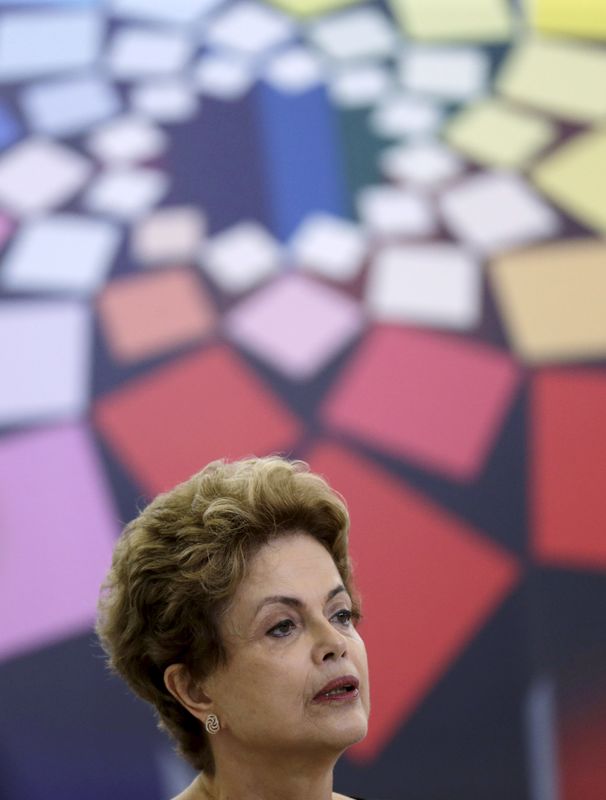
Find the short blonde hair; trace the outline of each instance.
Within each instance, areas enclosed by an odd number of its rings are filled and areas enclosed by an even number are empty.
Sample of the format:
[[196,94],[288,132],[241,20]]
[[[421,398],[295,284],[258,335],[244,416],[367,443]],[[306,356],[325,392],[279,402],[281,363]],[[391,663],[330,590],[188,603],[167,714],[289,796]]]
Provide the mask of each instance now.
[[202,724],[167,691],[162,677],[167,666],[182,662],[193,678],[201,680],[228,659],[219,631],[220,616],[246,573],[251,556],[271,539],[301,529],[319,541],[329,551],[348,591],[354,597],[348,548],[349,519],[344,500],[304,463],[272,456],[231,462],[215,461],[170,491],[159,495],[125,528],[115,547],[112,565],[101,591],[97,631],[111,666],[140,697],[154,705],[161,727],[175,738],[179,752],[196,768],[212,774],[215,763]]

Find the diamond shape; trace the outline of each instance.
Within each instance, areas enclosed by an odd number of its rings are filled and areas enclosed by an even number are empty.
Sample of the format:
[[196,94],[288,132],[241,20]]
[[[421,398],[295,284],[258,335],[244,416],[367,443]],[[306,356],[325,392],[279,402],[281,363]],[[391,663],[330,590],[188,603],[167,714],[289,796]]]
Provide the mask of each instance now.
[[[3,557],[0,561],[0,658],[4,658],[90,628],[94,620],[99,586],[110,564],[112,547],[117,530],[117,520],[92,438],[84,426],[63,426],[9,436],[0,441],[0,471],[4,475],[0,487],[0,504],[2,508]],[[31,496],[33,464],[36,476],[35,503]]]
[[308,215],[293,235],[289,243],[289,248],[296,262],[305,268],[336,281],[347,281],[355,277],[361,268],[366,252],[367,241],[365,235],[355,223],[333,215],[317,213]]
[[479,321],[481,309],[481,275],[479,262],[466,250],[453,244],[429,244],[425,245],[396,245],[384,248],[378,252],[371,264],[367,285],[366,299],[371,315],[376,319],[405,322],[416,324],[459,329],[471,328]]
[[29,424],[55,419],[78,418],[87,408],[89,385],[89,362],[92,330],[89,309],[76,302],[64,301],[23,301],[3,302],[0,308],[0,373],[3,377],[3,387],[0,393],[0,425]]
[[601,373],[588,370],[573,372],[546,370],[535,375],[532,388],[532,426],[531,430],[533,529],[534,552],[542,562],[571,568],[606,569],[606,506],[604,502],[604,475],[606,471],[606,377]]
[[332,486],[344,496],[348,504],[352,522],[350,542],[356,582],[362,596],[362,610],[369,623],[362,622],[360,631],[365,641],[372,665],[371,680],[372,711],[368,736],[348,753],[363,761],[375,758],[396,731],[416,709],[512,589],[518,579],[519,569],[514,559],[463,521],[433,505],[430,501],[349,450],[331,444],[319,443],[306,456],[313,470],[325,475]]
[[281,253],[278,243],[262,226],[254,222],[242,221],[211,238],[201,252],[201,266],[223,290],[232,293],[243,292],[270,276],[279,268]]
[[433,469],[459,480],[470,480],[479,472],[488,455],[514,394],[518,381],[518,371],[513,361],[503,352],[483,345],[436,334],[392,327],[377,327],[369,335],[348,364],[326,401],[322,416],[326,423],[394,456],[409,459],[426,468]]
[[121,237],[118,227],[106,220],[88,218],[81,215],[69,214],[57,214],[32,220],[21,227],[5,257],[2,285],[20,291],[40,290],[90,294],[100,287],[112,265]]
[[149,496],[170,488],[216,458],[232,458],[289,450],[301,432],[299,422],[257,377],[241,358],[224,346],[215,346],[172,362],[124,386],[100,399],[95,407],[94,416],[98,430]]
[[440,200],[441,209],[447,224],[453,233],[463,241],[483,252],[489,254],[553,236],[561,226],[557,213],[535,193],[519,175],[506,172],[493,171],[475,174],[442,193]]
[[63,146],[42,138],[31,138],[20,143],[5,153],[0,160],[0,201],[18,216],[44,212],[61,205],[73,197],[83,186],[89,177],[92,168],[90,162],[77,153]]
[[259,291],[229,312],[225,320],[227,333],[237,343],[292,379],[303,380],[311,377],[352,340],[362,330],[363,320],[359,304],[344,294],[298,274],[274,282]]
[[115,358],[123,363],[129,363],[161,354],[197,341],[214,329],[215,313],[209,299],[205,296],[197,276],[188,269],[183,268],[121,277],[111,282],[98,299],[98,310],[107,341]]

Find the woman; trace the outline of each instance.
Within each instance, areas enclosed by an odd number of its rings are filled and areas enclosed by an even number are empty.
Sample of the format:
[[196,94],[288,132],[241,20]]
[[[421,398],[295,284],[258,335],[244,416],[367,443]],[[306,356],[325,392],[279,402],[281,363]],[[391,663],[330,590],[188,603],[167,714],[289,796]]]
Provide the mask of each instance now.
[[369,690],[365,647],[355,627],[359,616],[347,546],[349,519],[343,500],[303,463],[269,456],[230,463],[214,462],[185,482],[158,497],[127,526],[114,551],[112,567],[103,588],[97,629],[111,664],[137,694],[154,705],[162,727],[175,738],[179,751],[200,773],[177,800],[344,800],[332,790],[334,764],[344,750],[365,736],[369,709]]

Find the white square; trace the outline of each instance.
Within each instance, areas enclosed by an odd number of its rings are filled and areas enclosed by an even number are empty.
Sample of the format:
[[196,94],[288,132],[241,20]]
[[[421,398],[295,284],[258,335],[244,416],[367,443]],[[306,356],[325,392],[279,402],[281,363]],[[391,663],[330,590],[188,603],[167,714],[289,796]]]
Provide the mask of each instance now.
[[35,131],[52,136],[72,136],[80,133],[90,127],[117,114],[121,106],[120,98],[112,85],[96,77],[84,76],[81,77],[50,81],[29,86],[20,93],[21,106],[31,128]]
[[462,101],[471,99],[485,92],[488,86],[490,62],[487,56],[482,50],[475,48],[426,46],[418,45],[405,49],[400,60],[400,77],[403,84],[409,91],[428,94],[450,101]]
[[484,253],[491,254],[507,248],[523,245],[552,236],[560,229],[560,220],[556,212],[535,193],[520,176],[512,173],[493,171],[476,174],[444,192],[440,198],[441,209],[446,223],[452,232],[463,241]]
[[183,69],[193,52],[193,42],[184,35],[178,32],[159,28],[133,26],[119,29],[115,34],[109,46],[107,58],[111,74],[118,80],[135,80],[148,77],[171,75]]
[[86,208],[94,212],[108,215],[126,221],[132,221],[141,216],[158,203],[169,187],[169,181],[164,172],[149,168],[122,168],[116,167],[100,173],[87,192],[83,202]]
[[134,115],[128,115],[113,120],[99,127],[91,133],[87,140],[86,146],[89,152],[101,161],[113,164],[121,164],[149,160],[157,157],[165,151],[168,145],[168,138],[165,132],[145,119]]
[[196,22],[199,17],[221,4],[225,0],[170,0],[170,2],[159,2],[159,0],[109,0],[109,9],[112,16],[164,24],[177,24],[188,25]]
[[370,125],[377,135],[387,138],[394,138],[412,135],[436,133],[443,122],[443,110],[439,105],[429,99],[406,94],[395,94],[384,98],[371,114]]
[[132,231],[131,250],[135,259],[147,265],[152,264],[194,262],[199,251],[205,232],[205,220],[201,211],[195,206],[161,207],[136,223]]
[[294,233],[289,242],[289,249],[296,263],[309,270],[336,281],[349,281],[358,274],[363,264],[367,247],[367,237],[360,227],[351,221],[328,214],[319,213],[308,216]]
[[0,373],[3,377],[3,387],[0,393],[0,425],[28,424],[78,418],[86,411],[88,401],[92,330],[89,310],[84,305],[69,301],[13,301],[0,304]]
[[407,143],[389,148],[382,152],[379,160],[382,171],[389,178],[397,182],[408,182],[419,188],[430,189],[456,177],[464,170],[464,163],[451,149],[437,140],[428,140]]
[[344,66],[336,70],[330,80],[329,89],[332,100],[338,105],[347,108],[357,108],[375,105],[393,91],[393,81],[390,72],[384,67],[371,62],[363,63],[364,62]]
[[209,53],[201,57],[195,66],[193,73],[193,79],[195,87],[204,94],[216,98],[229,101],[235,100],[241,97],[249,90],[256,78],[254,68],[248,58],[243,58],[233,53]]
[[281,250],[277,242],[262,226],[255,222],[244,221],[216,235],[209,240],[201,255],[201,265],[220,288],[229,293],[237,293],[246,291],[278,271],[281,260]]
[[189,120],[197,114],[199,107],[199,101],[192,89],[180,79],[162,79],[157,81],[151,81],[133,87],[130,94],[131,105],[135,111],[158,122],[167,124],[184,122]]
[[53,72],[92,66],[99,54],[104,32],[104,24],[99,13],[91,10],[55,10],[33,11],[29,9],[24,12],[3,13],[0,19],[0,81],[14,81],[30,79]]
[[357,205],[359,216],[368,230],[377,236],[428,236],[436,230],[436,219],[431,204],[427,198],[416,192],[386,185],[366,187],[359,191],[357,197]]
[[412,246],[392,246],[380,251],[371,264],[366,291],[366,302],[371,316],[382,321],[409,323],[443,328],[468,329],[476,325],[481,316],[481,274],[479,261],[461,247],[449,244],[429,244]]
[[347,11],[322,19],[310,27],[309,34],[311,41],[329,57],[337,59],[352,59],[381,58],[390,56],[397,40],[395,29],[382,12],[375,8],[366,7]]
[[46,212],[70,200],[84,185],[88,179],[92,170],[90,162],[79,154],[63,146],[42,138],[30,138],[18,144],[0,157],[0,202],[18,216]]
[[118,227],[108,221],[88,218],[81,215],[59,214],[32,220],[21,227],[4,258],[4,268],[2,274],[2,285],[7,288],[25,291],[32,290],[68,292],[89,295],[102,285],[110,268],[120,242],[121,235]]
[[288,17],[274,10],[247,0],[241,0],[213,18],[206,28],[205,42],[213,47],[230,49],[252,55],[259,55],[291,40],[295,33],[294,25]]
[[314,54],[304,47],[293,47],[279,53],[270,60],[263,75],[265,81],[279,91],[285,93],[302,93],[317,87],[323,80],[324,76],[321,62]]

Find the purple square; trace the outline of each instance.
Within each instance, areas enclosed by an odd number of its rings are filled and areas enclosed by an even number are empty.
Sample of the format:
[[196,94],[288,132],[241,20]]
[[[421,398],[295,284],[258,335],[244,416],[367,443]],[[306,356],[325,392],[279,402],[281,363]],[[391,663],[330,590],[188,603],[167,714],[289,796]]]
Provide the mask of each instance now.
[[0,658],[4,659],[86,630],[93,623],[100,584],[109,568],[113,544],[117,531],[117,518],[91,436],[84,426],[65,425],[8,436],[0,442],[0,508],[2,531],[2,556],[0,563]]
[[234,308],[227,316],[226,327],[228,337],[291,379],[302,380],[310,378],[322,368],[360,332],[364,324],[364,318],[359,304],[341,291],[325,286],[305,276],[289,275],[278,279],[261,289]]
[[13,221],[7,216],[4,213],[0,212],[0,248],[2,248],[7,241],[11,236],[14,230],[15,226]]

